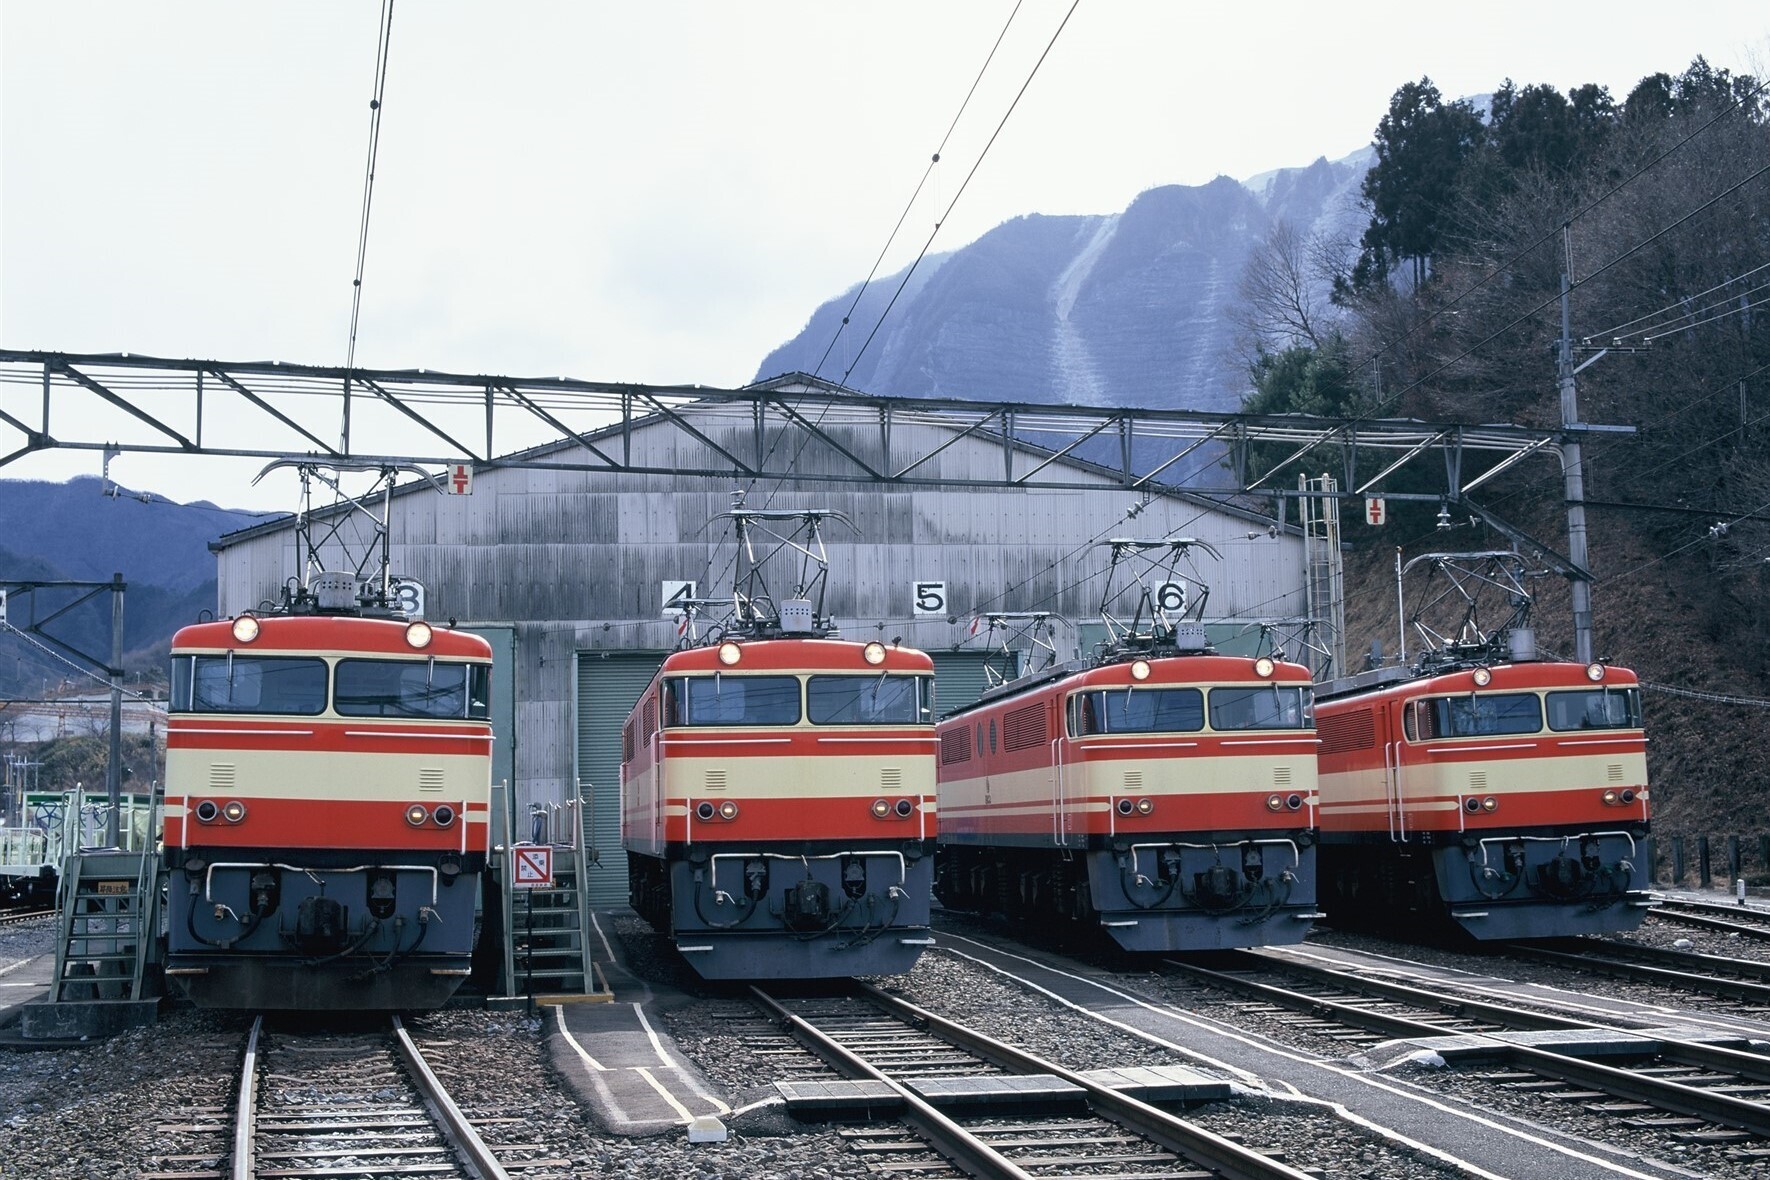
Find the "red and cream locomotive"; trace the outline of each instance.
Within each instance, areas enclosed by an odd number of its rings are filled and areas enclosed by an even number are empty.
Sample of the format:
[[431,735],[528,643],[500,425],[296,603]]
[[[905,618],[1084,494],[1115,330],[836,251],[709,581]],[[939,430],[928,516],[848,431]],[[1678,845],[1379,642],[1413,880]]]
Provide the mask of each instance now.
[[164,830],[168,917],[166,973],[200,1006],[236,1008],[390,1010],[442,1005],[470,973],[480,881],[488,853],[492,732],[489,709],[492,650],[483,638],[408,617],[397,609],[383,560],[383,577],[361,581],[350,572],[313,574],[306,586],[287,587],[277,610],[183,627],[172,639]]
[[[739,509],[730,512],[748,568],[740,567],[732,617],[709,643],[670,654],[631,711],[622,734],[622,832],[634,909],[672,941],[693,969],[707,979],[822,978],[906,972],[928,944],[936,825],[932,661],[924,653],[900,646],[839,640],[805,592],[821,592],[827,574],[819,528],[831,512]],[[754,534],[782,521],[798,521],[805,538],[785,541],[819,565],[817,576],[776,607],[763,584],[751,548]]]
[[[1130,624],[1121,626],[1103,610],[1112,637],[1097,660],[1050,667],[1003,684],[940,723],[938,897],[948,906],[1031,918],[1066,917],[1100,925],[1124,948],[1136,951],[1191,951],[1301,941],[1316,915],[1313,834],[1316,764],[1309,669],[1280,659],[1217,655],[1204,639],[1202,593],[1188,601],[1172,567],[1191,549],[1217,554],[1198,540],[1111,541],[1113,567],[1138,566],[1138,606]],[[1166,566],[1166,579],[1152,586],[1146,576],[1150,567]]]
[[[1419,611],[1412,621],[1429,646],[1413,666],[1380,668],[1317,687],[1322,805],[1320,823],[1324,907],[1336,923],[1384,928],[1452,925],[1480,940],[1542,938],[1635,929],[1652,903],[1649,801],[1639,682],[1632,671],[1607,664],[1538,659],[1529,619],[1528,575],[1518,554],[1498,552],[1417,556],[1402,573],[1422,566],[1450,587],[1430,601],[1460,603],[1464,617],[1453,629],[1429,626]],[[1504,587],[1514,610],[1506,625],[1483,631],[1475,612],[1482,591]]]

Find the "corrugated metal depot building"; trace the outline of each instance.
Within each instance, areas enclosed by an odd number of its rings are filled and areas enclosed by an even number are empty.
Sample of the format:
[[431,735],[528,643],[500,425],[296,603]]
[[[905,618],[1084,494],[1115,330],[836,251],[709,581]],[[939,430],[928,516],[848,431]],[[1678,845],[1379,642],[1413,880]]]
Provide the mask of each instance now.
[[[431,620],[454,620],[491,638],[497,658],[498,741],[494,777],[514,783],[517,814],[583,793],[601,868],[591,879],[594,904],[624,903],[627,871],[619,844],[618,735],[627,712],[663,656],[677,644],[677,621],[662,608],[665,583],[692,581],[703,598],[729,594],[734,553],[728,522],[715,519],[731,506],[732,479],[506,467],[477,472],[469,496],[442,495],[425,484],[397,490],[390,506],[391,569],[424,583]],[[1304,615],[1304,555],[1301,537],[1288,529],[1269,536],[1267,520],[1183,496],[1156,497],[1130,522],[1124,514],[1139,497],[1119,484],[1116,473],[1065,462],[1067,483],[1099,483],[1099,490],[905,487],[818,479],[850,466],[815,441],[792,460],[798,479],[749,488],[748,508],[828,508],[847,514],[858,530],[829,525],[829,610],[845,639],[901,638],[935,656],[941,709],[968,703],[982,687],[981,652],[967,634],[975,610],[1046,610],[1080,624],[1098,620],[1107,551],[1094,541],[1107,537],[1195,536],[1220,550],[1224,561],[1197,563],[1210,588],[1207,620]],[[297,572],[293,521],[285,518],[229,535],[216,543],[221,614],[261,607]],[[1001,479],[1002,443],[936,424],[900,428],[891,445],[939,453],[921,468],[947,479]],[[672,423],[654,422],[632,430],[632,464],[704,470],[717,464],[712,449]],[[727,405],[676,411],[709,439],[731,450],[754,426]],[[879,433],[826,427],[846,448],[889,471]],[[943,581],[949,608],[937,616],[918,616],[912,605],[914,585]],[[1059,629],[1060,647],[1098,638],[1098,625]],[[573,443],[524,454],[531,461],[567,455]],[[1027,466],[1049,456],[1029,449]]]

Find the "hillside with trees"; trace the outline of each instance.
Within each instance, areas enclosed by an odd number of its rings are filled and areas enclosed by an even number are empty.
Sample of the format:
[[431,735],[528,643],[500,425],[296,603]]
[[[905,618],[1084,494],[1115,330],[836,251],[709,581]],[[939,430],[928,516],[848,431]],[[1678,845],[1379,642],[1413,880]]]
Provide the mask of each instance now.
[[[1652,74],[1618,99],[1604,87],[1501,83],[1487,108],[1445,99],[1427,77],[1400,86],[1375,131],[1376,162],[1362,183],[1368,222],[1357,241],[1324,239],[1277,221],[1243,273],[1238,319],[1252,391],[1245,410],[1560,427],[1557,362],[1563,274],[1567,274],[1580,423],[1635,429],[1582,435],[1597,653],[1640,671],[1646,690],[1656,820],[1665,834],[1751,835],[1765,828],[1763,798],[1770,781],[1770,630],[1765,609],[1770,577],[1770,112],[1765,83],[1698,60],[1680,74]],[[1395,646],[1394,555],[1511,546],[1450,504],[1451,529],[1438,527],[1436,504],[1406,507],[1379,530],[1348,514],[1348,650]],[[1559,464],[1547,457],[1517,466],[1478,491],[1480,505],[1565,553],[1564,486]],[[1572,655],[1567,582],[1542,578],[1536,623],[1545,652]],[[1441,489],[1424,480],[1391,491]]]

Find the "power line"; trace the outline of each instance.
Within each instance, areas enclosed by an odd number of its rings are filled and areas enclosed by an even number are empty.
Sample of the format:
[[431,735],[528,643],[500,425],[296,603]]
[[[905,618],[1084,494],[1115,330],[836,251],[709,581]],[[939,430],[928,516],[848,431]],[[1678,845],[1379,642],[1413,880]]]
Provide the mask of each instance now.
[[813,372],[813,376],[820,376],[824,364],[848,325],[855,310],[876,275],[888,252],[936,166],[940,163],[944,150],[1021,6],[1021,0],[1017,1],[965,96],[898,219],[888,236],[867,276],[856,293]]
[[1074,0],[1056,30],[973,164],[915,259],[908,269],[867,337],[844,372],[842,383],[846,386],[854,368],[865,353],[931,247],[935,238],[962,196],[1052,49],[1080,2]]
[[354,354],[357,340],[363,280],[365,269],[376,162],[389,56],[393,0],[383,0],[378,29],[374,93],[370,103],[370,131],[358,237],[346,366],[347,372],[354,368]]
[[[1728,286],[1770,268],[1770,263],[1764,263],[1739,275],[1730,277],[1702,292],[1679,300],[1655,311],[1639,316],[1610,328],[1582,336],[1583,343],[1617,338],[1624,334],[1624,330],[1636,324],[1670,312],[1697,300],[1703,299]],[[1686,312],[1675,318],[1682,318],[1690,313]],[[1626,335],[1640,335],[1640,331]],[[1758,290],[1762,287],[1755,287],[1750,290]]]

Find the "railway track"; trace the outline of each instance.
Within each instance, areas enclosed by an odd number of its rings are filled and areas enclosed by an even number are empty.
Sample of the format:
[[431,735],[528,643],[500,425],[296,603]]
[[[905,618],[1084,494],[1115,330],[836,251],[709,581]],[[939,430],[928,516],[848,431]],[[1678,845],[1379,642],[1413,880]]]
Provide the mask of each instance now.
[[[1474,1075],[1513,1092],[1579,1104],[1588,1113],[1629,1126],[1669,1131],[1707,1145],[1750,1144],[1754,1153],[1763,1151],[1770,1126],[1770,1056],[1706,1042],[1643,1036],[1639,1052],[1610,1055],[1620,1066],[1492,1034],[1513,1032],[1628,1033],[1628,1020],[1610,1026],[1483,999],[1405,985],[1287,959],[1271,952],[1234,952],[1223,957],[1238,968],[1224,972],[1169,959],[1168,967],[1193,980],[1207,982],[1263,1004],[1305,1015],[1297,1025],[1334,1039],[1364,1045],[1383,1040],[1455,1036],[1477,1038],[1470,1060],[1482,1062]],[[1275,977],[1302,981],[1307,990],[1271,982]]]
[[[137,1180],[266,1180],[283,1177],[437,1176],[473,1180],[509,1180],[510,1171],[451,1097],[418,1045],[397,1018],[378,1031],[353,1033],[295,1033],[267,1031],[260,1016],[246,1035],[230,1102],[213,1093],[210,1103],[190,1105],[178,1123],[157,1126],[156,1133],[177,1135],[172,1149],[152,1155]],[[509,1165],[526,1175],[541,1175],[567,1167],[569,1160],[543,1157],[540,1144],[500,1145],[498,1151],[526,1157]]]
[[756,1002],[797,1042],[842,1078],[875,1083],[879,1105],[898,1109],[901,1126],[845,1130],[851,1147],[875,1168],[900,1174],[1027,1178],[1058,1175],[1069,1177],[1221,1177],[1227,1180],[1298,1180],[1306,1174],[1271,1156],[1204,1129],[1162,1109],[861,983],[850,997],[787,1002],[753,987]]
[[1716,997],[1731,1002],[1730,1007],[1736,1014],[1760,1018],[1770,1016],[1770,962],[1750,960],[1601,940],[1579,940],[1552,946],[1513,944],[1506,946],[1506,954],[1563,968]]
[[35,908],[29,909],[0,911],[0,926],[18,925],[46,918],[54,918],[58,911]]
[[1770,940],[1770,911],[1751,907],[1678,899],[1664,899],[1647,912],[1649,918],[1738,936],[1761,941]]

